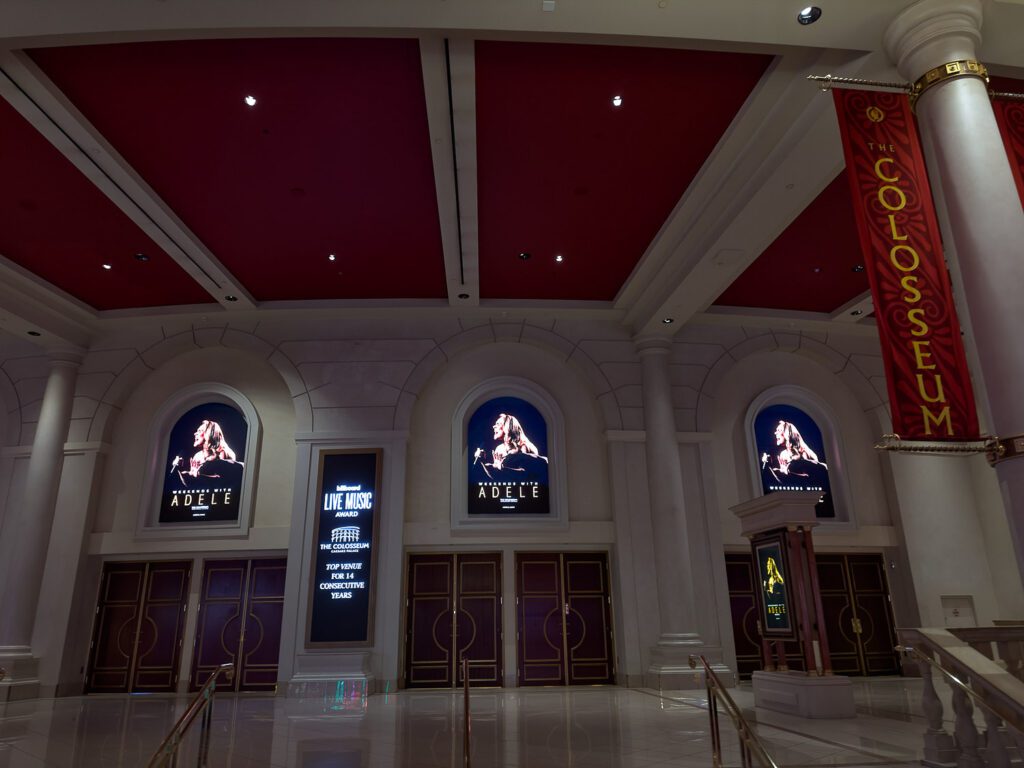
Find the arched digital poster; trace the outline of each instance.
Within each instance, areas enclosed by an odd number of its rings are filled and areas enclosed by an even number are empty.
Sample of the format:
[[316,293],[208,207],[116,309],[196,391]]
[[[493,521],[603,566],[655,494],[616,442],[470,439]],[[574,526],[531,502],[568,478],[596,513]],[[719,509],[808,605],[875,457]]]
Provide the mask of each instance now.
[[762,487],[765,494],[777,491],[814,491],[822,493],[816,508],[816,516],[820,518],[834,518],[835,514],[828,471],[828,460],[821,431],[813,419],[799,408],[784,403],[764,407],[755,418],[754,427]]
[[470,417],[467,427],[468,495],[467,512],[471,516],[550,515],[547,425],[543,417],[535,407],[523,399],[506,396],[491,399],[479,406]]
[[193,407],[181,416],[172,427],[168,440],[159,516],[159,523],[233,522],[238,520],[249,425],[242,413],[232,405],[219,402],[211,402]]

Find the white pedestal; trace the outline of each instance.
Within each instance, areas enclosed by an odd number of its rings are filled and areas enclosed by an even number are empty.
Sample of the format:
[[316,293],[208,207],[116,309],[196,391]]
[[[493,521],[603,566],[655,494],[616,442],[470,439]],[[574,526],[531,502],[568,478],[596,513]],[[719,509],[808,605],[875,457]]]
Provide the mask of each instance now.
[[802,672],[773,672],[755,671],[752,676],[755,701],[757,707],[805,718],[822,719],[855,718],[856,714],[852,683],[846,676],[809,676]]
[[0,666],[5,672],[3,679],[0,683],[0,703],[32,699],[39,697],[38,659],[34,658],[27,648],[6,648],[0,648]]

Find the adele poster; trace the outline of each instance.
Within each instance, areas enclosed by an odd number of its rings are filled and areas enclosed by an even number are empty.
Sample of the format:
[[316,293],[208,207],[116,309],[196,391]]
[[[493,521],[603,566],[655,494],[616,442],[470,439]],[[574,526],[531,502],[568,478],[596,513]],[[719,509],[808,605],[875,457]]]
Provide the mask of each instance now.
[[248,426],[243,415],[233,406],[222,403],[205,403],[189,410],[176,421],[169,435],[159,519],[159,523],[205,522],[233,522],[238,519],[248,433]]
[[800,409],[786,404],[777,404],[764,407],[755,417],[754,427],[762,487],[765,494],[777,491],[814,491],[822,494],[816,508],[816,515],[820,518],[835,517],[828,470],[828,460],[821,431],[813,419]]
[[472,415],[467,426],[468,496],[468,515],[550,515],[549,492],[549,464],[547,427],[544,418],[533,405],[519,398],[508,396],[494,398],[481,405]]

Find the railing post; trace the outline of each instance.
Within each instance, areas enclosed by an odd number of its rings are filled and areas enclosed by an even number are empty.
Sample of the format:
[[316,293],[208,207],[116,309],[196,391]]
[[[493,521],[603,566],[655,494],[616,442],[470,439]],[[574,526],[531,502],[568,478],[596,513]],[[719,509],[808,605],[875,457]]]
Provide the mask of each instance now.
[[1009,768],[1011,763],[1002,726],[1002,720],[992,712],[984,709],[983,713],[986,725],[985,738],[985,761],[990,768]]
[[958,752],[953,736],[946,732],[943,727],[943,706],[934,687],[932,668],[922,661],[919,665],[923,684],[922,695],[922,709],[926,719],[927,727],[924,737],[923,757],[927,765],[951,765],[956,763]]
[[984,763],[978,751],[978,733],[973,721],[973,706],[967,694],[960,687],[953,687],[952,692],[952,702],[955,715],[955,732],[956,744],[960,751],[957,760],[958,768],[983,768]]

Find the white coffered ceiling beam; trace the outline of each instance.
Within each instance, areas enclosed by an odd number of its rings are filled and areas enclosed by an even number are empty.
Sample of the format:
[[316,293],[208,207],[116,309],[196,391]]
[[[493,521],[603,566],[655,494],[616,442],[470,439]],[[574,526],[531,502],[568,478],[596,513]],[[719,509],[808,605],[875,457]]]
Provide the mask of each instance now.
[[[0,50],[0,93],[17,111],[186,272],[226,309],[237,311],[253,307],[256,303],[250,294],[170,208],[24,53]],[[237,301],[227,301],[226,296],[234,296]]]
[[479,302],[475,85],[475,65],[473,40],[464,38],[448,39],[439,36],[423,36],[419,40],[439,219],[449,303],[454,306],[476,306]]
[[784,56],[764,78],[656,238],[630,286],[618,300],[628,306],[627,322],[636,333],[666,333],[663,318],[674,317],[674,330],[694,314],[705,310],[778,236],[845,167],[832,99],[804,80],[810,72],[839,71],[877,76],[880,68],[888,74],[888,66],[878,54],[858,58],[843,52],[826,52],[816,58],[805,53]]

